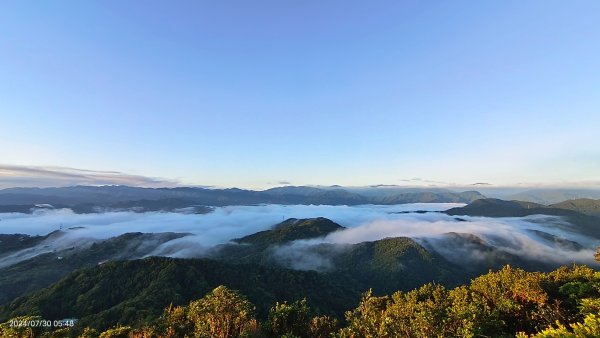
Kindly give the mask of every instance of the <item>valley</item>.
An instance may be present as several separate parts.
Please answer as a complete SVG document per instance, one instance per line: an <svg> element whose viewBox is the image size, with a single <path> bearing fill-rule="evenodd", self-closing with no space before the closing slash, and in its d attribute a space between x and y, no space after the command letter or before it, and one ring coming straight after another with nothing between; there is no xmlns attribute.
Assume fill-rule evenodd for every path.
<svg viewBox="0 0 600 338"><path fill-rule="evenodd" d="M145 211L125 209L80 214L67 209L45 208L26 213L4 213L2 226L31 224L27 234L0 234L0 322L24 315L36 315L49 319L79 318L77 326L105 330L118 324L148 323L157 318L168 305L184 305L221 285L240 292L256 305L258 318L266 319L272 304L285 301L291 302L306 298L319 314L343 320L345 312L358 305L360 295L370 290L377 296L412 290L432 282L450 288L462 285L479 276L507 265L529 271L551 271L563 265L584 264L595 267L594 253L600 242L600 223L587 201L579 211L578 201L548 206L534 203L481 198L468 204L426 203L391 205L359 205L355 206L301 205L213 206L206 212ZM285 214L316 216L309 218L291 218L275 220ZM51 229L56 219L63 223L60 229L44 234L45 229Z"/></svg>

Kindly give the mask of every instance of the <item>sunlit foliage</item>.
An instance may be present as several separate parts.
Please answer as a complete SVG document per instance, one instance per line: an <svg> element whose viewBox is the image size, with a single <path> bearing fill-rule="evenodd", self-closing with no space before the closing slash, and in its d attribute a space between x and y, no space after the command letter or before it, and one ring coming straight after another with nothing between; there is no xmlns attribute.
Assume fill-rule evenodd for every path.
<svg viewBox="0 0 600 338"><path fill-rule="evenodd" d="M125 323L100 333L90 328L63 328L53 331L47 329L11 326L9 322L0 324L0 337L57 337L107 338L130 337L134 338L217 337L299 337L356 337L511 337L528 338L565 337L569 338L600 337L600 272L584 266L563 267L549 273L531 272L506 266L473 279L470 284L450 289L438 284L430 283L411 291L379 296L368 290L354 309L347 311L341 328L337 319L311 308L307 299L275 303L262 323L257 320L255 306L245 296L224 286L217 287L203 297L183 306L168 306L160 317L150 321ZM39 317L22 317L17 320L35 320Z"/></svg>

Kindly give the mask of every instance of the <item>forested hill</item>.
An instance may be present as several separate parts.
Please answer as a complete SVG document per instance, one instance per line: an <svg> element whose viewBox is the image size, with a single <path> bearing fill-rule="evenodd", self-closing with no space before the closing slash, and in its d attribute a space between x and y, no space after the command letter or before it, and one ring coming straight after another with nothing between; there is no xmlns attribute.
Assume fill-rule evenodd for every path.
<svg viewBox="0 0 600 338"><path fill-rule="evenodd" d="M572 210L593 216L600 216L600 200L585 198L576 199L566 200L562 202L550 205L550 207Z"/></svg>
<svg viewBox="0 0 600 338"><path fill-rule="evenodd" d="M551 215L564 217L577 228L577 231L585 235L600 239L600 217L592 216L583 212L583 207L578 207L581 203L565 201L564 203L548 206L531 202L517 201L508 201L497 199L485 198L487 199L478 199L463 207L452 208L443 212L450 215L486 216L484 217L520 217L532 215ZM586 210L590 210L593 204L586 203Z"/></svg>
<svg viewBox="0 0 600 338"><path fill-rule="evenodd" d="M318 238L345 228L328 219L320 217L309 219L289 219L267 230L234 240L235 244L225 244L218 247L210 257L215 259L232 263L240 262L292 268L302 270L314 270L322 273L332 280L336 280L342 283L347 282L358 287L360 293L370 288L379 293L388 293L397 290L407 290L431 281L435 281L448 285L454 285L468 280L473 274L448 261L434 251L428 250L411 238L403 237L390 238L353 244L311 243L296 242L294 241Z"/></svg>
<svg viewBox="0 0 600 338"><path fill-rule="evenodd" d="M562 216L579 216L583 215L592 216L598 216L600 208L600 201L588 199L570 200L555 204L547 205L532 202L512 200L510 201L500 199L488 198L483 198L474 201L463 207L452 208L444 212L450 215L464 215L494 217L520 217L529 215L540 214Z"/></svg>
<svg viewBox="0 0 600 338"><path fill-rule="evenodd" d="M435 284L428 284L410 291L378 296L369 291L365 293L359 303L342 317L323 315L327 309L314 307L320 302L328 302L333 306L343 306L342 301L352 302L354 295L342 286L338 290L317 275L245 266L235 269L204 260L197 260L191 265L182 266L180 260L151 258L141 261L109 264L101 268L82 270L47 289L17 301L1 310L2 321L9 317L15 322L28 322L44 319L72 317L80 318L74 327L56 328L11 325L11 320L0 325L0 336L15 338L38 337L92 337L96 338L137 337L297 337L301 338L350 337L486 337L547 338L582 338L600 337L600 273L583 266L564 267L548 273L528 272L508 266L473 279L469 284L451 289ZM297 299L303 296L307 298L291 302L274 302L283 299ZM290 280L298 283L298 289L290 289ZM224 280L225 285L210 288ZM105 327L119 323L109 330Z"/></svg>
<svg viewBox="0 0 600 338"><path fill-rule="evenodd" d="M345 283L358 293L371 288L380 293L388 293L399 289L407 290L431 281L452 285L468 280L473 275L473 271L466 272L446 260L435 252L427 250L411 238L388 238L376 241L344 245L322 243L314 246L294 246L295 240L314 239L345 228L325 218L290 219L276 225L270 230L259 232L236 240L231 244L224 244L210 250L207 254L210 258L230 264L262 265L274 268L287 268L318 271L326 278L337 283ZM0 305L8 303L17 297L50 285L76 269L94 266L103 261L142 258L152 253L156 247L173 239L181 238L185 234L159 233L153 234L129 233L78 248L67 247L59 249L40 247L46 252L9 266L0 268L0 286L3 291L0 295ZM29 242L37 243L37 237L21 236L25 251L30 251ZM60 237L64 232L54 232L49 238Z"/></svg>
<svg viewBox="0 0 600 338"><path fill-rule="evenodd" d="M47 288L18 299L5 306L0 308L0 323L15 316L30 315L39 315L47 319L78 318L81 325L104 329L118 323L132 323L157 317L168 304L180 305L201 297L214 288L220 285L239 290L256 305L259 316L266 317L269 306L275 302L292 301L306 298L313 304L317 305L321 313L339 316L343 316L344 311L355 305L359 298L358 288L350 282L337 281L315 272L299 271L253 264L231 264L205 259L178 259L153 257L141 260L111 262L95 267L78 270L55 284Z"/></svg>
<svg viewBox="0 0 600 338"><path fill-rule="evenodd" d="M22 295L48 286L64 277L75 270L86 267L92 267L103 261L134 259L145 257L153 251L156 245L185 236L187 234L167 233L128 233L101 241L96 241L86 244L86 238L76 240L81 247L74 247L74 241L68 239L68 231L56 231L46 236L0 235L0 251L14 249L12 255L0 258L0 306ZM31 254L30 258L11 264L11 258L19 259L22 255Z"/></svg>
<svg viewBox="0 0 600 338"><path fill-rule="evenodd" d="M241 291L256 305L259 317L265 317L269 306L278 301L294 301L305 297L319 313L341 318L344 312L357 304L360 294L371 288L378 293L388 293L398 290L409 290L431 281L452 285L468 280L471 275L460 273L457 267L408 238L390 238L340 247L328 244L313 248L332 264L322 272L290 270L283 267L299 263L303 258L293 255L273 260L273 245L283 245L295 240L318 237L344 228L325 218L309 219L289 219L268 230L238 239L238 244L224 245L215 252L217 260L157 258L127 261L116 261L76 271L48 288L18 298L0 309L0 320L21 315L36 315L55 319L75 317L81 319L80 323L100 329L119 323L131 323L157 317L164 307L170 303L183 304L200 297L216 286L222 285ZM98 252L110 252L115 246L112 240L79 252L78 257L89 256L99 262ZM140 235L132 234L121 238L137 239ZM316 257L299 251L300 256Z"/></svg>
<svg viewBox="0 0 600 338"><path fill-rule="evenodd" d="M251 244L263 247L270 245L274 245L295 240L321 237L333 232L344 229L342 226L326 218L320 217L309 219L298 219L292 218L276 225L270 230L263 231L234 240L234 242Z"/></svg>

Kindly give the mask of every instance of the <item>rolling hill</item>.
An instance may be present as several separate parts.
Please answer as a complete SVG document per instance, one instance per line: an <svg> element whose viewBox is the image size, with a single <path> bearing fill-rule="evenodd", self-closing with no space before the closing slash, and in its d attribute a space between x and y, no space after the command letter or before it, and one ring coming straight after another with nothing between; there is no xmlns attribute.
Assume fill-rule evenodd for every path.
<svg viewBox="0 0 600 338"><path fill-rule="evenodd" d="M162 310L170 304L179 305L201 297L217 286L222 285L240 291L256 304L259 315L264 318L270 306L276 302L293 301L306 297L321 313L342 316L344 311L355 305L359 298L357 290L349 288L347 283L334 280L315 272L299 271L253 264L231 264L207 259L178 259L154 257L140 260L110 262L102 265L76 271L49 287L13 301L9 304L0 308L0 322L16 316L37 314L47 319L78 318L78 325L104 329L118 323L129 323L148 320L161 314Z"/></svg>
<svg viewBox="0 0 600 338"><path fill-rule="evenodd" d="M443 212L449 215L463 215L474 216L497 217L520 217L532 215L549 215L565 217L575 228L581 234L592 237L596 239L600 239L600 217L591 216L577 211L565 208L558 208L554 206L546 206L538 203L518 201L508 201L488 198L477 200L463 207L452 208Z"/></svg>
<svg viewBox="0 0 600 338"><path fill-rule="evenodd" d="M69 246L65 247L50 247L50 241L47 248L42 247L42 251L37 255L10 265L0 268L0 306L22 295L45 287L59 280L75 270L86 267L91 267L110 260L119 260L140 258L145 256L154 250L155 246L168 241L185 236L185 234L167 233L148 234L138 233L130 233L100 241L92 241L82 247ZM10 251L13 257L37 244L43 243L43 241L64 240L65 232L57 231L46 236L29 237L21 235L25 240L32 243L27 243L27 248L20 247L16 250ZM0 261L8 259L4 255ZM151 247L147 243L152 243Z"/></svg>
<svg viewBox="0 0 600 338"><path fill-rule="evenodd" d="M555 208L571 210L586 214L588 215L600 217L600 200L589 199L585 198L578 199L568 200L558 203L549 205L550 207Z"/></svg>

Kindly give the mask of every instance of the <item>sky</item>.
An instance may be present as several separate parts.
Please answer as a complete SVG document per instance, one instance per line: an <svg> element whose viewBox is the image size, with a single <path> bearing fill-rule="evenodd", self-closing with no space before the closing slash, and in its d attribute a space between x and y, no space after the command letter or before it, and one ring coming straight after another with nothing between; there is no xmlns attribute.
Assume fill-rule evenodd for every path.
<svg viewBox="0 0 600 338"><path fill-rule="evenodd" d="M401 184L407 180L458 184L485 183L504 185L529 183L570 184L600 182L600 2L596 1L265 1L8 1L0 3L0 172L18 185L33 184L32 171L85 172L129 177L132 185L172 184L259 188L282 184L348 185ZM63 182L44 175L49 185Z"/></svg>

